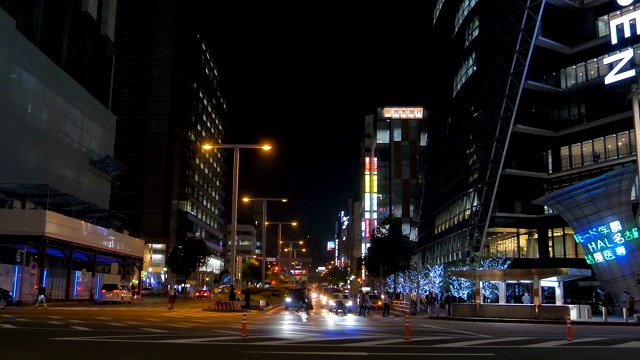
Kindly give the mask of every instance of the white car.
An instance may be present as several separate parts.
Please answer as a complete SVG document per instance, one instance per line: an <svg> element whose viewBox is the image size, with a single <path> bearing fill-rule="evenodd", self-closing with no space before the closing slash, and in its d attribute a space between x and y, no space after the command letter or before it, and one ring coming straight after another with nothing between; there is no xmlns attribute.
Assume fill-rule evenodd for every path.
<svg viewBox="0 0 640 360"><path fill-rule="evenodd" d="M103 284L100 291L97 295L95 301L97 303L113 302L114 303L122 303L126 302L131 304L133 296L128 286L124 285L114 284Z"/></svg>
<svg viewBox="0 0 640 360"><path fill-rule="evenodd" d="M338 297L342 296L342 300L344 305L347 312L352 312L353 310L353 302L351 298L350 299L349 294L343 293L334 293L329 300L329 311L331 312L335 312L336 310L336 301L340 298Z"/></svg>

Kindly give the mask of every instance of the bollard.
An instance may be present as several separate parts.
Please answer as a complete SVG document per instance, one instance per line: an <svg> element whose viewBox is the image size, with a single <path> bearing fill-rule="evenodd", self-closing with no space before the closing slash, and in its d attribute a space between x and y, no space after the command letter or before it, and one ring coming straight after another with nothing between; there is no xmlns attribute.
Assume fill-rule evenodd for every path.
<svg viewBox="0 0 640 360"><path fill-rule="evenodd" d="M410 316L408 312L406 314L406 319L405 324L406 322L405 340L410 340Z"/></svg>
<svg viewBox="0 0 640 360"><path fill-rule="evenodd" d="M567 341L572 341L572 331L571 322L571 318L570 314L567 314L567 329L568 333L567 337Z"/></svg>
<svg viewBox="0 0 640 360"><path fill-rule="evenodd" d="M243 311L242 324L242 332L241 336L244 337L248 336L247 335L246 326L246 322L247 312L245 311Z"/></svg>
<svg viewBox="0 0 640 360"><path fill-rule="evenodd" d="M607 307L603 307L603 322L608 322L608 309Z"/></svg>
<svg viewBox="0 0 640 360"><path fill-rule="evenodd" d="M623 312L623 316L624 320L625 323L629 321L629 318L628 309L625 307L622 308Z"/></svg>

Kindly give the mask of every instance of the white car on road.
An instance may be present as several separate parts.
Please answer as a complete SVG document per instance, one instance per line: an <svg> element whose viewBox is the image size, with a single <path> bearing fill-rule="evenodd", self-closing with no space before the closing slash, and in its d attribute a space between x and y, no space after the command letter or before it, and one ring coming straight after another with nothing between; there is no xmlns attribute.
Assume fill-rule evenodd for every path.
<svg viewBox="0 0 640 360"><path fill-rule="evenodd" d="M122 303L127 302L130 304L132 301L133 296L128 286L124 285L114 284L103 284L100 291L96 296L95 302L98 303L112 302L113 303Z"/></svg>

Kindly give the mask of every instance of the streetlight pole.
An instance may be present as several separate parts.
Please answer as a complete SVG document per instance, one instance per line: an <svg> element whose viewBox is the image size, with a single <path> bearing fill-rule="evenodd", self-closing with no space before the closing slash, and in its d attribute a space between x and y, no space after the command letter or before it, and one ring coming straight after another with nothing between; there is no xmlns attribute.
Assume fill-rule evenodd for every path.
<svg viewBox="0 0 640 360"><path fill-rule="evenodd" d="M237 219L238 186L239 172L239 148L252 148L257 149L270 150L272 146L266 145L242 145L220 144L206 144L201 147L205 150L208 150L214 148L232 148L234 151L233 176L232 189L232 221L230 234L231 242L230 276L231 276L232 285L235 285L236 277L236 253ZM227 244L229 241L229 235L227 238Z"/></svg>
<svg viewBox="0 0 640 360"><path fill-rule="evenodd" d="M262 201L262 251L261 249L263 259L262 264L262 274L261 281L262 279L263 288L266 278L266 238L267 204L268 201L275 201L286 202L289 200L286 198L245 198L241 199L245 202L252 201Z"/></svg>
<svg viewBox="0 0 640 360"><path fill-rule="evenodd" d="M277 224L278 226L278 260L277 258L278 266L281 270L282 269L281 262L281 253L282 233L282 225L288 225L297 226L298 223L294 221L295 222L267 222L266 224L270 225L271 224Z"/></svg>

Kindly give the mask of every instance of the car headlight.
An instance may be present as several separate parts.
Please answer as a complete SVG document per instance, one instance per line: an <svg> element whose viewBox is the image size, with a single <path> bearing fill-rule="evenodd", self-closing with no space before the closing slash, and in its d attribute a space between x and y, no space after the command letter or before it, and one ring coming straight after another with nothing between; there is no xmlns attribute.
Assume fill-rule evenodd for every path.
<svg viewBox="0 0 640 360"><path fill-rule="evenodd" d="M286 297L285 301L287 302L291 302L293 300L289 297Z"/></svg>
<svg viewBox="0 0 640 360"><path fill-rule="evenodd" d="M347 304L347 306L352 306L353 302L352 301L348 301Z"/></svg>

